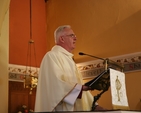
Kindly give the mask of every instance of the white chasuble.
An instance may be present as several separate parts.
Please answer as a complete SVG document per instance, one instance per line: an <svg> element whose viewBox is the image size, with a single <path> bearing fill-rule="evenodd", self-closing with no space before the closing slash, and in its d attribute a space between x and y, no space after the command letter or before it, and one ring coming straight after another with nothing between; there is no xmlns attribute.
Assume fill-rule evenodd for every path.
<svg viewBox="0 0 141 113"><path fill-rule="evenodd" d="M46 54L43 59L40 67L38 81L36 94L35 107L35 112L41 112L60 111L90 111L93 100L93 98L92 94L88 91L83 91L81 100L77 98L81 90L83 84L82 81L81 76L79 72L76 67L76 65L72 58L74 54L70 53L60 46L57 46L57 45L53 47L52 50L47 53Z"/></svg>
<svg viewBox="0 0 141 113"><path fill-rule="evenodd" d="M125 77L125 74L122 72L112 69L110 69L110 79L111 89L112 101L113 109L118 109L129 110L128 103L128 101L126 93Z"/></svg>

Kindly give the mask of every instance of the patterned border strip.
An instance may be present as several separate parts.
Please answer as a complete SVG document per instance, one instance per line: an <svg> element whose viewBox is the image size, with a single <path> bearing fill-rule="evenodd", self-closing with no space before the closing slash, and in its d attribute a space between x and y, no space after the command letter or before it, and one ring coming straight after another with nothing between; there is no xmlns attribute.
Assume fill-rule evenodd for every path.
<svg viewBox="0 0 141 113"><path fill-rule="evenodd" d="M26 75L30 75L34 77L38 77L39 69L40 68L25 66L17 65L13 64L9 64L9 80L12 81L16 81L23 82L24 80L24 76Z"/></svg>
<svg viewBox="0 0 141 113"><path fill-rule="evenodd" d="M113 57L109 58L109 59L114 61L118 63L124 64L124 71L125 73L128 72L138 71L141 70L141 52L137 52L137 53L128 54L120 56ZM82 74L83 79L88 78L92 78L96 76L101 73L104 69L104 66L103 61L99 60L94 60L92 61L80 63L77 64L78 69L79 69ZM31 75L36 77L38 76L39 68L24 66L12 64L9 64L9 80L12 80L23 81L23 77L24 75L28 75L31 74Z"/></svg>

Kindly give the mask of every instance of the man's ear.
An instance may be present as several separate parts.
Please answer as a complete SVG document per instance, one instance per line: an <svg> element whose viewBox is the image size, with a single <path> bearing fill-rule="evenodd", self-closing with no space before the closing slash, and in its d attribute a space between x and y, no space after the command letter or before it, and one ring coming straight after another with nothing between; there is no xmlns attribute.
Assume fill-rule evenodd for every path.
<svg viewBox="0 0 141 113"><path fill-rule="evenodd" d="M59 41L62 42L64 42L64 38L61 36L60 38L59 36Z"/></svg>

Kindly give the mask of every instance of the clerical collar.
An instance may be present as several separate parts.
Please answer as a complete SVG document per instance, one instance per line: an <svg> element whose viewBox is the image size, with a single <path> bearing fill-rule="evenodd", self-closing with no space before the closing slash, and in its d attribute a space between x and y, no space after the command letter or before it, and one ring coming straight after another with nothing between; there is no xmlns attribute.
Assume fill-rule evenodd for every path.
<svg viewBox="0 0 141 113"><path fill-rule="evenodd" d="M58 45L55 45L52 49L52 50L59 51L69 56L73 57L74 55L73 54L69 52L65 49L62 47Z"/></svg>

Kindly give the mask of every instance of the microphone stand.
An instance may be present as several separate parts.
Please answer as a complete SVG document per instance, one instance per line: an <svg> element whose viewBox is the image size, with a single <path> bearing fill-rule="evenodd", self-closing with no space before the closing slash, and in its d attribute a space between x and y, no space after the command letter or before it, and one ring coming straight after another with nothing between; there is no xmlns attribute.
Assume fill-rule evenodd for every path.
<svg viewBox="0 0 141 113"><path fill-rule="evenodd" d="M98 99L100 98L102 94L108 90L109 89L106 89L104 90L98 94L96 95L98 96L94 96L94 102L93 100L91 111L94 111L97 105L95 104Z"/></svg>

